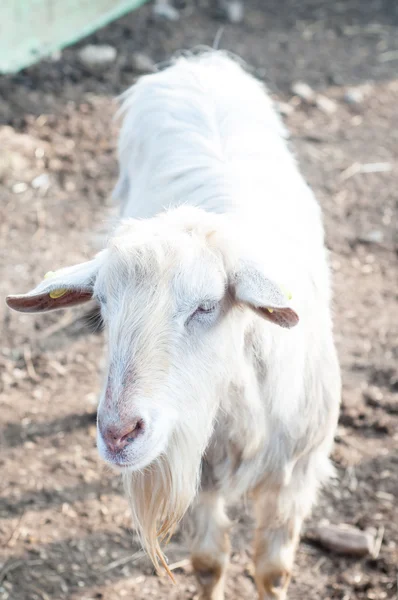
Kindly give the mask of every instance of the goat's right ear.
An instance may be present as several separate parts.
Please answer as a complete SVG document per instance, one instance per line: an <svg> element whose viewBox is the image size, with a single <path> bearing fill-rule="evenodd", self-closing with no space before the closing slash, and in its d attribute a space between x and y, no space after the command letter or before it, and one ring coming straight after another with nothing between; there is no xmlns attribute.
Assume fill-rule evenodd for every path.
<svg viewBox="0 0 398 600"><path fill-rule="evenodd" d="M54 272L50 272L46 274L42 282L35 288L26 294L20 295L11 295L6 298L6 302L9 307L20 312L44 312L74 306L88 301L92 299L94 285L101 262L103 258L103 251L92 260L77 265L64 268Z"/></svg>
<svg viewBox="0 0 398 600"><path fill-rule="evenodd" d="M297 314L290 305L289 298L281 287L265 275L260 268L253 264L242 262L231 278L231 283L233 288L235 299L239 302L247 305L263 318L282 327L288 328L292 328L299 322L299 318Z"/></svg>

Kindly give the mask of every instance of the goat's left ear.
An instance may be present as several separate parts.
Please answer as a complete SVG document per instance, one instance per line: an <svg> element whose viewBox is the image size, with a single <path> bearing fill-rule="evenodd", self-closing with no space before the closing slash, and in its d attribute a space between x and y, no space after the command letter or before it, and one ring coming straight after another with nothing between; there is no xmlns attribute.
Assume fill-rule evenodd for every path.
<svg viewBox="0 0 398 600"><path fill-rule="evenodd" d="M236 301L246 304L264 318L282 327L288 328L292 328L299 322L299 318L297 314L289 305L289 299L280 286L270 279L265 276L257 266L250 264L241 264L231 278L231 284L235 297Z"/></svg>

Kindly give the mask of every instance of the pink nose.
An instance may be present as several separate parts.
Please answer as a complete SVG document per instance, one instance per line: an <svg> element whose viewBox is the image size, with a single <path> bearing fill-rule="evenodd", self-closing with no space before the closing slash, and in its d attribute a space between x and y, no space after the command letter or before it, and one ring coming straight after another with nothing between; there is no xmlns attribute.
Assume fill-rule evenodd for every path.
<svg viewBox="0 0 398 600"><path fill-rule="evenodd" d="M99 423L101 435L109 451L113 453L116 453L122 450L136 439L144 430L144 423L142 419L136 419L127 426L123 428L115 426L102 427Z"/></svg>

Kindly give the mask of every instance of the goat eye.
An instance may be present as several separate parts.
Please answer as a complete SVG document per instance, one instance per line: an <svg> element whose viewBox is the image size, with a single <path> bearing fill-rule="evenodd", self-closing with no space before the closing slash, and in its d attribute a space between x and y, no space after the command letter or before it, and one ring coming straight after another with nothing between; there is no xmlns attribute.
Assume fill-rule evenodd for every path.
<svg viewBox="0 0 398 600"><path fill-rule="evenodd" d="M191 320L192 319L198 318L196 319L204 318L214 313L219 303L215 302L207 302L198 306L191 316Z"/></svg>
<svg viewBox="0 0 398 600"><path fill-rule="evenodd" d="M206 314L210 313L214 311L216 307L216 304L214 303L210 304L205 304L198 306L197 310L195 312L199 314Z"/></svg>

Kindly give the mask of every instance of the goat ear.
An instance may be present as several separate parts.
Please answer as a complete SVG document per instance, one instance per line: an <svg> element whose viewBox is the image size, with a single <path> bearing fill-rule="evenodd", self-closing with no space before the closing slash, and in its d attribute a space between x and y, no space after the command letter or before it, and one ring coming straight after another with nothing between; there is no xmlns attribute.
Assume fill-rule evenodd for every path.
<svg viewBox="0 0 398 600"><path fill-rule="evenodd" d="M93 260L73 266L67 267L54 272L50 272L46 274L42 282L35 288L26 294L20 295L11 295L6 298L6 302L9 307L20 312L45 312L73 306L89 301L92 297L94 284L101 261L101 252Z"/></svg>
<svg viewBox="0 0 398 600"><path fill-rule="evenodd" d="M243 264L234 274L232 278L232 286L234 290L235 297L238 302L246 304L264 318L282 327L291 328L298 324L299 318L297 314L289 305L289 299L285 292L273 281L265 276L260 269L253 265Z"/></svg>

